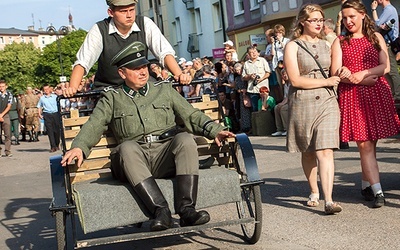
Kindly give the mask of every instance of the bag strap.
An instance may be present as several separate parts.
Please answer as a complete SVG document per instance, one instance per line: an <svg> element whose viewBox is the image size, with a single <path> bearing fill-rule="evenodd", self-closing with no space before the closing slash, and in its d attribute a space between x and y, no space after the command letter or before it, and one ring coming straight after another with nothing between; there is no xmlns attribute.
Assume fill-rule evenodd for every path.
<svg viewBox="0 0 400 250"><path fill-rule="evenodd" d="M318 61L310 51L303 45L297 40L294 41L300 46L298 47L300 47L304 50L314 59L320 70L324 78L327 79L328 77L322 67Z"/></svg>

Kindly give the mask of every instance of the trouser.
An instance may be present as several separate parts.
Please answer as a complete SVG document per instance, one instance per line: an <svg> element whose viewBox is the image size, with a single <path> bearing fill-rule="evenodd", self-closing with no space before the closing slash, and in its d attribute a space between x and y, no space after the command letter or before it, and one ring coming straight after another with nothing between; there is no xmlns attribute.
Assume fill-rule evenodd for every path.
<svg viewBox="0 0 400 250"><path fill-rule="evenodd" d="M192 135L186 132L182 132L169 139L161 141L149 143L142 143L131 140L124 142L116 147L111 154L113 176L123 181L128 181L133 187L152 176L155 178L170 178L176 175L199 175L199 164L197 146Z"/></svg>
<svg viewBox="0 0 400 250"><path fill-rule="evenodd" d="M26 112L26 127L27 131L38 132L40 127L40 123L39 114L37 108L28 108Z"/></svg>
<svg viewBox="0 0 400 250"><path fill-rule="evenodd" d="M395 100L400 100L400 76L398 72L398 67L397 62L395 57L396 57L391 50L390 45L388 48L388 52L390 63L390 72L387 74L385 76L391 88L392 92L392 94Z"/></svg>
<svg viewBox="0 0 400 250"><path fill-rule="evenodd" d="M18 118L16 119L11 120L11 125L10 129L12 130L12 134L14 135L16 141L20 140L19 139L19 120Z"/></svg>
<svg viewBox="0 0 400 250"><path fill-rule="evenodd" d="M43 116L46 129L50 144L51 148L55 148L59 147L60 141L60 119L58 111L57 113L43 113Z"/></svg>
<svg viewBox="0 0 400 250"><path fill-rule="evenodd" d="M280 104L276 105L274 109L275 113L275 121L277 129L277 131L285 131L287 130L288 118L289 117L288 110L288 103L281 105Z"/></svg>
<svg viewBox="0 0 400 250"><path fill-rule="evenodd" d="M4 121L2 122L0 122L0 126L4 133L4 138L5 138L4 142L5 146L5 151L6 155L10 153L11 153L11 122L8 114L7 114L3 116ZM1 146L0 148L0 155L1 153Z"/></svg>
<svg viewBox="0 0 400 250"><path fill-rule="evenodd" d="M260 94L258 93L249 93L251 101L252 106L252 110L253 112L257 112L258 110L258 101L260 98Z"/></svg>

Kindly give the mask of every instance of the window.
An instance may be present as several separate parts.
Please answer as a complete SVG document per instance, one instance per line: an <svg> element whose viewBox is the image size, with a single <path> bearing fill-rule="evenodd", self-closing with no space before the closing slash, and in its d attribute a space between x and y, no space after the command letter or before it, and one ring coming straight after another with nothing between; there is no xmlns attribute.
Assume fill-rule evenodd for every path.
<svg viewBox="0 0 400 250"><path fill-rule="evenodd" d="M4 41L4 37L0 37L0 44L4 44L5 42Z"/></svg>
<svg viewBox="0 0 400 250"><path fill-rule="evenodd" d="M213 21L214 27L214 31L217 31L222 29L222 20L220 6L218 2L217 2L213 4L213 9L212 7L213 14L212 12L214 23Z"/></svg>
<svg viewBox="0 0 400 250"><path fill-rule="evenodd" d="M41 41L42 45L46 45L45 38L46 37L42 37L42 43Z"/></svg>
<svg viewBox="0 0 400 250"><path fill-rule="evenodd" d="M29 37L29 43L33 43L33 37Z"/></svg>
<svg viewBox="0 0 400 250"><path fill-rule="evenodd" d="M182 37L181 26L180 19L178 16L175 20L175 24L176 36L177 42L181 42L182 41Z"/></svg>
<svg viewBox="0 0 400 250"><path fill-rule="evenodd" d="M153 0L149 0L149 8L153 8Z"/></svg>
<svg viewBox="0 0 400 250"><path fill-rule="evenodd" d="M292 9L296 9L297 7L297 0L289 0L289 8Z"/></svg>
<svg viewBox="0 0 400 250"><path fill-rule="evenodd" d="M274 1L273 3L272 1L272 11L274 12L278 12L279 10L279 2L278 1Z"/></svg>
<svg viewBox="0 0 400 250"><path fill-rule="evenodd" d="M21 43L26 43L25 37L21 37Z"/></svg>
<svg viewBox="0 0 400 250"><path fill-rule="evenodd" d="M234 11L235 15L239 15L244 13L244 7L243 0L234 0Z"/></svg>
<svg viewBox="0 0 400 250"><path fill-rule="evenodd" d="M14 38L13 37L9 37L9 44L12 44L14 40Z"/></svg>
<svg viewBox="0 0 400 250"><path fill-rule="evenodd" d="M195 10L195 19L197 34L202 34L202 23L200 9L198 8L196 9Z"/></svg>
<svg viewBox="0 0 400 250"><path fill-rule="evenodd" d="M250 9L252 10L260 8L259 7L259 0L250 0Z"/></svg>

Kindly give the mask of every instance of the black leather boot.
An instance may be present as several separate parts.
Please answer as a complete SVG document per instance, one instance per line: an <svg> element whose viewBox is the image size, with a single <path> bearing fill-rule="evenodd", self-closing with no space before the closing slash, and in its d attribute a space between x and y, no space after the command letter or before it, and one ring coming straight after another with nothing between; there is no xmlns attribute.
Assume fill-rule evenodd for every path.
<svg viewBox="0 0 400 250"><path fill-rule="evenodd" d="M206 211L196 211L195 207L197 199L198 185L198 175L176 175L177 183L176 210L180 217L180 226L186 226L201 225L206 223L210 221L210 214Z"/></svg>
<svg viewBox="0 0 400 250"><path fill-rule="evenodd" d="M134 188L135 192L137 193L154 218L150 225L150 231L158 231L165 230L171 227L172 221L171 213L168 204L153 177L150 177L138 184Z"/></svg>
<svg viewBox="0 0 400 250"><path fill-rule="evenodd" d="M33 138L34 142L38 142L39 140L38 136L38 132L33 132Z"/></svg>
<svg viewBox="0 0 400 250"><path fill-rule="evenodd" d="M29 138L29 142L33 142L33 135L32 131L28 131Z"/></svg>

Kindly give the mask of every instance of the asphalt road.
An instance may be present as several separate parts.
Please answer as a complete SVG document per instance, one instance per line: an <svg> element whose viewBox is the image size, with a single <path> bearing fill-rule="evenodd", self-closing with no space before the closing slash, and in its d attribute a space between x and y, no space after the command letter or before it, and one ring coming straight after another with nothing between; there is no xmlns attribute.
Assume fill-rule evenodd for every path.
<svg viewBox="0 0 400 250"><path fill-rule="evenodd" d="M381 171L381 180L387 200L387 205L379 209L372 209L370 202L363 201L360 192L360 169L359 156L354 143L349 150L335 151L336 174L335 178L334 199L342 204L344 211L338 215L326 216L323 212L323 206L312 208L305 206L306 198L310 193L300 165L300 154L285 153L285 137L251 137L261 175L267 183L261 186L263 205L263 230L261 240L255 245L248 245L243 241L240 226L232 226L183 235L144 240L90 248L91 249L245 249L398 249L400 244L400 136L379 141L377 155ZM54 221L48 209L52 196L51 192L48 156L61 153L49 153L48 137L42 136L40 142L34 143L25 142L12 148L14 156L10 158L0 157L0 205L2 209L0 215L0 249L56 249L55 231ZM235 218L236 214L234 205L209 208L212 219Z"/></svg>

